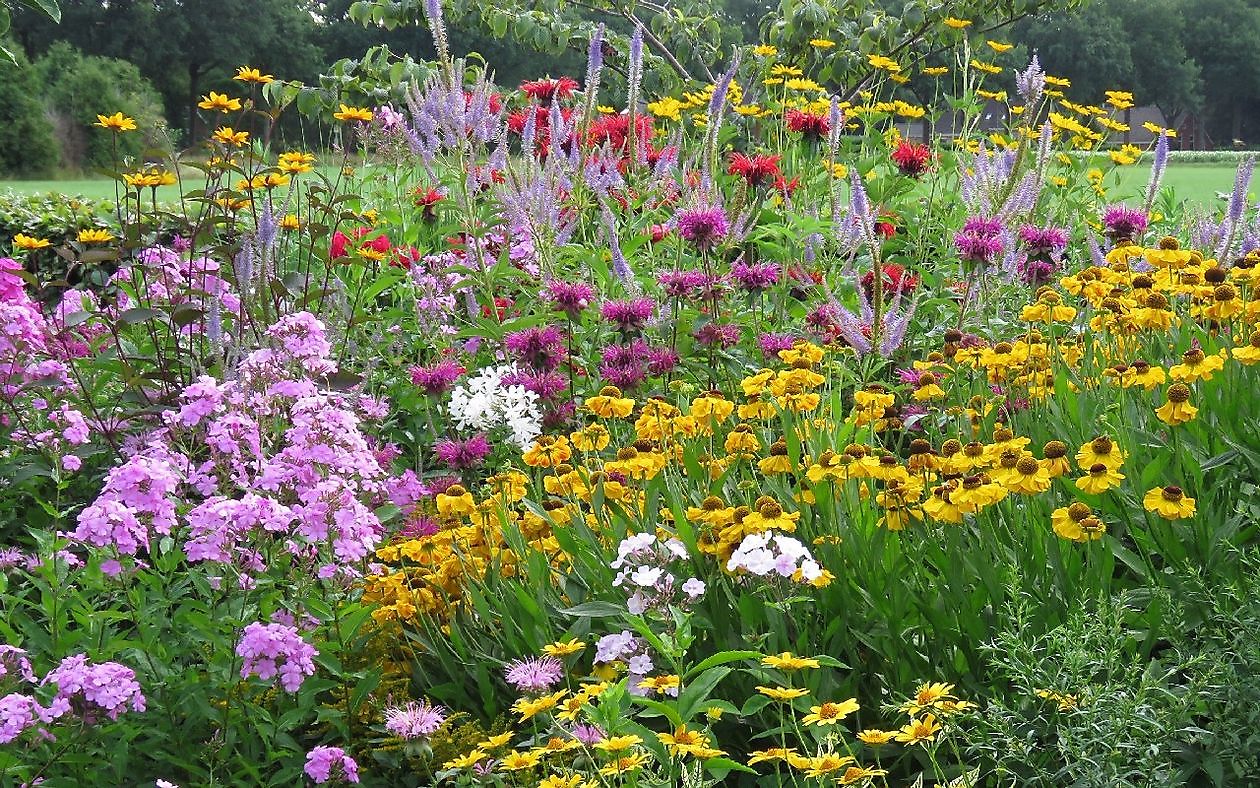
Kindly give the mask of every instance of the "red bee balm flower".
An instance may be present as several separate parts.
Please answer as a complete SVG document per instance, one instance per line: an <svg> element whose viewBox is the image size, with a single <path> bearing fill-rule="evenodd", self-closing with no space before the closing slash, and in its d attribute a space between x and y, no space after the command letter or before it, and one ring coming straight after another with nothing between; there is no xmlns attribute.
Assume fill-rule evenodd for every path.
<svg viewBox="0 0 1260 788"><path fill-rule="evenodd" d="M578 82L570 77L563 77L558 79L547 78L531 81L522 82L521 89L526 95L539 101L542 105L547 106L555 99L565 99L571 97L578 87Z"/></svg>
<svg viewBox="0 0 1260 788"><path fill-rule="evenodd" d="M830 131L830 122L828 118L822 115L789 108L785 116L787 128L793 132L800 133L807 137L819 139L827 135Z"/></svg>
<svg viewBox="0 0 1260 788"><path fill-rule="evenodd" d="M414 203L417 207L422 209L424 219L429 220L436 218L436 205L443 200L445 195L440 190L430 187L426 189L422 187L418 187L414 192Z"/></svg>
<svg viewBox="0 0 1260 788"><path fill-rule="evenodd" d="M919 178L927 170L932 158L932 154L929 148L925 145L913 143L904 140L891 152L891 159L903 175L915 178Z"/></svg>
<svg viewBox="0 0 1260 788"><path fill-rule="evenodd" d="M732 153L728 167L728 173L741 176L748 182L750 186L756 187L767 181L771 181L782 176L778 164L782 156L778 155L766 155L758 154L750 157L742 153Z"/></svg>
<svg viewBox="0 0 1260 788"><path fill-rule="evenodd" d="M884 297L889 298L908 295L918 287L920 281L918 276L909 272L900 265L890 263L883 266L883 282L882 286ZM861 283L868 300L873 297L874 287L874 271L869 271L861 278Z"/></svg>

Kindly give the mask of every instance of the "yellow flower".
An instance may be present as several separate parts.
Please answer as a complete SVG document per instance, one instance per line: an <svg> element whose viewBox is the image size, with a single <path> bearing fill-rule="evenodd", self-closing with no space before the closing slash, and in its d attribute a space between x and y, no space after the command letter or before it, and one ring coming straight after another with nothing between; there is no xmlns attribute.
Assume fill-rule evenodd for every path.
<svg viewBox="0 0 1260 788"><path fill-rule="evenodd" d="M1096 463L1090 466L1086 474L1076 480L1076 486L1083 491L1090 494L1100 494L1105 491L1119 486L1124 479L1124 475L1102 463Z"/></svg>
<svg viewBox="0 0 1260 788"><path fill-rule="evenodd" d="M999 74L1002 72L1002 68L993 64L987 63L973 58L969 63L971 67L979 71L990 74Z"/></svg>
<svg viewBox="0 0 1260 788"><path fill-rule="evenodd" d="M241 110L242 106L241 101L235 98L229 98L226 94L222 94L211 91L208 96L203 96L198 105L201 109L218 111L225 113Z"/></svg>
<svg viewBox="0 0 1260 788"><path fill-rule="evenodd" d="M808 695L808 690L797 688L785 688L761 686L760 685L755 688L760 693L776 701L784 702Z"/></svg>
<svg viewBox="0 0 1260 788"><path fill-rule="evenodd" d="M298 217L294 214L286 214L281 220L279 225L282 230L291 231L295 231L300 229L301 223Z"/></svg>
<svg viewBox="0 0 1260 788"><path fill-rule="evenodd" d="M1006 43L1002 43L992 40L987 40L986 43L993 51L1000 54L1012 49L1014 45Z"/></svg>
<svg viewBox="0 0 1260 788"><path fill-rule="evenodd" d="M443 764L443 769L466 769L471 768L481 761L488 757L487 753L478 748L464 755L451 760Z"/></svg>
<svg viewBox="0 0 1260 788"><path fill-rule="evenodd" d="M1073 694L1063 694L1050 690L1042 689L1036 691L1036 695L1041 698L1051 700L1058 704L1058 710L1063 711L1069 711L1077 707L1079 703L1079 699L1077 695Z"/></svg>
<svg viewBox="0 0 1260 788"><path fill-rule="evenodd" d="M656 692L677 695L680 687L680 676L673 674L664 674L658 676L645 678L639 682L639 688Z"/></svg>
<svg viewBox="0 0 1260 788"><path fill-rule="evenodd" d="M828 49L835 46L835 42L828 39L811 39L808 43L812 46L819 49Z"/></svg>
<svg viewBox="0 0 1260 788"><path fill-rule="evenodd" d="M839 778L839 785L853 785L860 782L870 784L869 782L876 777L882 777L887 775L888 771L882 768L878 768L855 766L849 766Z"/></svg>
<svg viewBox="0 0 1260 788"><path fill-rule="evenodd" d="M896 736L896 732L876 729L867 729L860 731L857 735L858 739L869 746L876 747L886 744L893 740Z"/></svg>
<svg viewBox="0 0 1260 788"><path fill-rule="evenodd" d="M810 707L811 713L802 718L802 724L811 725L823 726L832 725L842 720L860 708L855 698L851 698L842 702L826 702L819 706Z"/></svg>
<svg viewBox="0 0 1260 788"><path fill-rule="evenodd" d="M937 723L934 715L928 714L921 719L913 720L898 731L895 735L896 741L911 745L918 744L926 745L934 739L941 726Z"/></svg>
<svg viewBox="0 0 1260 788"><path fill-rule="evenodd" d="M49 247L52 243L46 239L37 238L20 233L14 235L12 242L14 248L29 251Z"/></svg>
<svg viewBox="0 0 1260 788"><path fill-rule="evenodd" d="M1167 389L1167 402L1155 410L1157 417L1169 425L1176 426L1193 420L1199 409L1189 403L1191 392L1188 386L1182 383L1175 383Z"/></svg>
<svg viewBox="0 0 1260 788"><path fill-rule="evenodd" d="M518 771L535 767L541 762L541 755L534 752L529 752L525 753L513 751L506 754L499 762L499 768L508 771Z"/></svg>
<svg viewBox="0 0 1260 788"><path fill-rule="evenodd" d="M884 56L878 55L868 55L868 61L874 68L887 71L891 73L895 73L900 71L901 67L896 61Z"/></svg>
<svg viewBox="0 0 1260 788"><path fill-rule="evenodd" d="M596 788L598 783L594 781L584 781L580 775L573 775L566 777L559 775L550 775L539 782L537 788Z"/></svg>
<svg viewBox="0 0 1260 788"><path fill-rule="evenodd" d="M291 152L282 153L278 159L277 168L282 172L290 174L299 174L309 172L313 169L315 158L313 154L302 152Z"/></svg>
<svg viewBox="0 0 1260 788"><path fill-rule="evenodd" d="M489 738L477 745L478 749L484 749L489 750L496 749L505 745L511 740L513 733L509 731Z"/></svg>
<svg viewBox="0 0 1260 788"><path fill-rule="evenodd" d="M961 30L971 25L973 21L951 17L947 17L942 21L945 25L951 28Z"/></svg>
<svg viewBox="0 0 1260 788"><path fill-rule="evenodd" d="M1122 110L1129 109L1135 105L1133 94L1131 92L1117 91L1110 91L1105 91L1107 102L1117 109Z"/></svg>
<svg viewBox="0 0 1260 788"><path fill-rule="evenodd" d="M535 698L520 698L513 705L513 710L517 712L523 722L541 713L554 709L568 693L567 689Z"/></svg>
<svg viewBox="0 0 1260 788"><path fill-rule="evenodd" d="M849 173L849 169L844 163L834 163L831 167L831 172L833 177L839 179L846 179Z"/></svg>
<svg viewBox="0 0 1260 788"><path fill-rule="evenodd" d="M638 736L633 734L617 736L607 738L593 745L595 749L601 750L606 753L614 753L627 750L642 743L642 739Z"/></svg>
<svg viewBox="0 0 1260 788"><path fill-rule="evenodd" d="M776 46L765 44L760 44L752 48L753 54L759 57L773 57L778 54L778 50Z"/></svg>
<svg viewBox="0 0 1260 788"><path fill-rule="evenodd" d="M1110 468L1117 469L1122 466L1128 454L1121 450L1108 436L1099 436L1091 441L1082 445L1075 458L1079 466L1083 469L1087 469L1096 464L1100 463Z"/></svg>
<svg viewBox="0 0 1260 788"><path fill-rule="evenodd" d="M1154 487L1146 493L1143 499L1143 505L1145 509L1170 520L1192 517L1196 513L1195 498L1186 497L1182 489L1176 486Z"/></svg>
<svg viewBox="0 0 1260 788"><path fill-rule="evenodd" d="M575 638L568 641L558 641L543 647L542 652L549 656L561 658L573 655L582 651L587 646L584 642Z"/></svg>
<svg viewBox="0 0 1260 788"><path fill-rule="evenodd" d="M927 76L933 76L931 77L941 76L949 72L949 68L945 66L937 66L935 67L927 67L922 69L922 73Z"/></svg>
<svg viewBox="0 0 1260 788"><path fill-rule="evenodd" d="M120 111L110 116L102 115L97 115L98 120L96 126L112 130L119 133L138 129L134 119L123 115Z"/></svg>
<svg viewBox="0 0 1260 788"><path fill-rule="evenodd" d="M709 737L701 732L690 730L684 725L676 728L672 734L657 734L657 738L666 746L671 754L678 755L691 755L697 757L714 757L710 754Z"/></svg>
<svg viewBox="0 0 1260 788"><path fill-rule="evenodd" d="M779 654L763 657L761 665L790 672L808 668L815 669L821 667L817 659L797 657L788 652L783 652Z"/></svg>
<svg viewBox="0 0 1260 788"><path fill-rule="evenodd" d="M952 692L955 685L936 682L930 682L920 686L916 691L915 697L909 700L901 706L902 711L912 716L916 715L922 710L934 707L944 700L953 698Z"/></svg>
<svg viewBox="0 0 1260 788"><path fill-rule="evenodd" d="M250 83L267 84L274 81L274 77L268 74L264 74L258 69L245 66L239 66L237 72L233 80Z"/></svg>
<svg viewBox="0 0 1260 788"><path fill-rule="evenodd" d="M634 772L641 768L647 761L649 756L645 753L636 753L636 754L620 757L599 769L599 775L612 777Z"/></svg>
<svg viewBox="0 0 1260 788"><path fill-rule="evenodd" d="M843 756L833 753L823 753L815 757L803 760L807 777L824 777L856 761L850 756Z"/></svg>
<svg viewBox="0 0 1260 788"><path fill-rule="evenodd" d="M236 131L232 127L227 126L216 129L212 136L213 139L225 145L229 145L233 147L242 147L248 143L249 135L249 131Z"/></svg>
<svg viewBox="0 0 1260 788"><path fill-rule="evenodd" d="M365 122L371 122L373 115L372 110L367 108L353 107L344 104L340 104L340 110L333 115L335 119L346 122L356 121Z"/></svg>
<svg viewBox="0 0 1260 788"><path fill-rule="evenodd" d="M1184 382L1192 382L1200 380L1209 381L1214 373L1222 369L1224 365L1224 359L1218 354L1206 355L1200 348L1193 348L1183 353L1183 363L1170 367L1168 374L1174 380Z"/></svg>
<svg viewBox="0 0 1260 788"><path fill-rule="evenodd" d="M681 114L684 107L683 103L677 99L672 97L664 97L656 101L650 102L646 105L647 111L656 117L677 121L681 119Z"/></svg>
<svg viewBox="0 0 1260 788"><path fill-rule="evenodd" d="M107 230L101 229L85 229L79 231L77 238L78 242L84 244L107 243L114 240L114 236Z"/></svg>
<svg viewBox="0 0 1260 788"><path fill-rule="evenodd" d="M635 401L630 398L624 398L620 390L612 386L604 386L597 396L586 399L585 404L588 410L603 418L624 418L629 416L634 408Z"/></svg>
<svg viewBox="0 0 1260 788"><path fill-rule="evenodd" d="M763 750L759 750L750 752L750 757L746 764L752 766L758 763L779 760L788 760L800 757L797 751L793 748L788 748L780 747Z"/></svg>

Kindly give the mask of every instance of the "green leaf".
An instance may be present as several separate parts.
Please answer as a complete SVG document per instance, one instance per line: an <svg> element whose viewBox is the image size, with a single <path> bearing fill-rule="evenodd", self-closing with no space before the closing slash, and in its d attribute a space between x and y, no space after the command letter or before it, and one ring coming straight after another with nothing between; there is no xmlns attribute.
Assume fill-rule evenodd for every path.
<svg viewBox="0 0 1260 788"><path fill-rule="evenodd" d="M697 679L687 684L677 700L680 714L684 720L690 720L713 691L717 684L731 672L731 668L723 666L711 668L699 675Z"/></svg>
<svg viewBox="0 0 1260 788"><path fill-rule="evenodd" d="M625 608L608 602L596 601L582 603L569 608L561 609L560 613L578 617L595 618L622 615L627 612Z"/></svg>
<svg viewBox="0 0 1260 788"><path fill-rule="evenodd" d="M760 652L752 651L724 651L712 655L699 663L684 675L684 681L712 667L746 659L759 660L763 656Z"/></svg>
<svg viewBox="0 0 1260 788"><path fill-rule="evenodd" d="M55 23L61 23L61 10L57 0L21 0L23 4L41 11Z"/></svg>

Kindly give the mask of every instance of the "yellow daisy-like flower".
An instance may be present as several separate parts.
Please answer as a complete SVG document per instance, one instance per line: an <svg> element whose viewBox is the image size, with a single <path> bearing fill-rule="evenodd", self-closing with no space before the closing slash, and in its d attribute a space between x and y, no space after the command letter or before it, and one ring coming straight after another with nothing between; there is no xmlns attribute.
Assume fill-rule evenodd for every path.
<svg viewBox="0 0 1260 788"><path fill-rule="evenodd" d="M241 101L236 98L229 98L226 94L222 94L211 91L207 96L203 96L201 100L198 104L198 107L205 110L217 111L225 113L242 110L242 106Z"/></svg>
<svg viewBox="0 0 1260 788"><path fill-rule="evenodd" d="M561 658L573 655L582 651L587 646L584 642L575 638L567 641L558 641L544 646L542 650L545 655L554 657Z"/></svg>
<svg viewBox="0 0 1260 788"><path fill-rule="evenodd" d="M835 42L828 39L812 39L808 42L811 46L820 49L829 49L835 46Z"/></svg>
<svg viewBox="0 0 1260 788"><path fill-rule="evenodd" d="M921 73L927 76L935 77L944 75L949 72L949 68L945 66L937 66L933 67L926 67L922 69Z"/></svg>
<svg viewBox="0 0 1260 788"><path fill-rule="evenodd" d="M843 756L833 753L824 753L815 757L804 760L805 772L807 776L818 778L825 777L856 761L850 756Z"/></svg>
<svg viewBox="0 0 1260 788"><path fill-rule="evenodd" d="M1179 425L1193 420L1197 416L1198 408L1189 403L1191 392L1189 387L1182 383L1175 383L1167 389L1167 402L1155 410L1157 416L1162 421L1172 426Z"/></svg>
<svg viewBox="0 0 1260 788"><path fill-rule="evenodd" d="M683 103L677 99L672 97L665 97L653 102L649 102L646 106L647 111L655 117L676 121L680 120L682 111L684 107Z"/></svg>
<svg viewBox="0 0 1260 788"><path fill-rule="evenodd" d="M615 753L624 751L636 746L642 744L642 740L639 736L632 734L619 736L609 737L593 745L594 748L606 753Z"/></svg>
<svg viewBox="0 0 1260 788"><path fill-rule="evenodd" d="M123 115L120 111L111 115L97 115L98 121L94 125L120 133L138 129L134 119Z"/></svg>
<svg viewBox="0 0 1260 788"><path fill-rule="evenodd" d="M901 67L894 59L879 55L871 55L867 57L870 65L877 69L887 71L891 73L895 73L901 71Z"/></svg>
<svg viewBox="0 0 1260 788"><path fill-rule="evenodd" d="M599 784L595 781L584 781L581 775L562 776L560 775L549 775L539 782L537 788L596 788Z"/></svg>
<svg viewBox="0 0 1260 788"><path fill-rule="evenodd" d="M506 754L499 762L498 768L505 771L519 771L532 768L538 765L541 761L541 755L534 752L525 752L525 753L513 751Z"/></svg>
<svg viewBox="0 0 1260 788"><path fill-rule="evenodd" d="M789 652L783 652L779 654L763 657L761 662L764 666L790 672L806 669L815 669L820 667L819 660L794 656Z"/></svg>
<svg viewBox="0 0 1260 788"><path fill-rule="evenodd" d="M373 113L371 109L359 107L353 107L343 104L339 104L340 108L338 112L334 113L334 118L344 122L350 122L357 121L366 123L372 121Z"/></svg>
<svg viewBox="0 0 1260 788"><path fill-rule="evenodd" d="M999 74L1002 72L1002 68L994 64L984 62L973 58L969 63L971 67L979 71L990 74Z"/></svg>
<svg viewBox="0 0 1260 788"><path fill-rule="evenodd" d="M779 702L787 702L805 696L809 694L807 690L798 688L787 688L760 686L755 687L759 693Z"/></svg>
<svg viewBox="0 0 1260 788"><path fill-rule="evenodd" d="M530 719L538 714L554 709L564 698L568 694L568 690L561 690L557 692L535 698L520 698L513 705L513 710L517 712L522 722Z"/></svg>
<svg viewBox="0 0 1260 788"><path fill-rule="evenodd" d="M267 84L274 81L274 77L268 74L264 74L258 69L245 66L239 66L237 72L233 78L234 80L248 83Z"/></svg>
<svg viewBox="0 0 1260 788"><path fill-rule="evenodd" d="M614 777L636 772L648 761L649 757L646 753L636 753L631 755L620 757L599 769L599 774L603 776Z"/></svg>
<svg viewBox="0 0 1260 788"><path fill-rule="evenodd" d="M937 723L934 715L928 714L921 719L913 720L898 731L894 738L899 742L911 745L919 744L924 745L933 741L941 726Z"/></svg>
<svg viewBox="0 0 1260 788"><path fill-rule="evenodd" d="M513 733L509 731L489 738L477 745L477 749L493 750L504 746L511 740Z"/></svg>
<svg viewBox="0 0 1260 788"><path fill-rule="evenodd" d="M857 735L858 739L869 746L876 747L886 744L894 740L896 732L877 729L866 729L861 731Z"/></svg>
<svg viewBox="0 0 1260 788"><path fill-rule="evenodd" d="M282 230L291 231L295 231L301 229L301 223L298 217L294 214L286 214L280 221L279 225Z"/></svg>
<svg viewBox="0 0 1260 788"><path fill-rule="evenodd" d="M987 40L986 45L995 52L1001 54L1013 48L1013 44L999 42L992 40Z"/></svg>
<svg viewBox="0 0 1260 788"><path fill-rule="evenodd" d="M241 147L247 144L250 136L249 131L238 131L228 126L217 128L212 136L214 140L231 147Z"/></svg>
<svg viewBox="0 0 1260 788"><path fill-rule="evenodd" d="M1146 493L1143 499L1143 505L1145 509L1157 514L1166 519L1172 520L1193 517L1196 511L1195 499L1185 496L1183 490L1176 486L1154 487Z"/></svg>
<svg viewBox="0 0 1260 788"><path fill-rule="evenodd" d="M823 726L833 725L841 721L854 712L858 711L860 706L854 697L841 702L826 702L819 706L810 707L811 713L802 718L802 723L808 726L812 725Z"/></svg>
<svg viewBox="0 0 1260 788"><path fill-rule="evenodd" d="M942 22L948 27L961 30L972 25L972 21L968 20L951 17L947 17Z"/></svg>
<svg viewBox="0 0 1260 788"><path fill-rule="evenodd" d="M49 247L52 243L48 240L19 233L14 235L12 242L14 248L29 251Z"/></svg>
<svg viewBox="0 0 1260 788"><path fill-rule="evenodd" d="M765 44L760 44L752 48L753 54L759 57L769 58L778 55L778 50L776 46Z"/></svg>
<svg viewBox="0 0 1260 788"><path fill-rule="evenodd" d="M313 154L302 152L286 152L279 155L277 167L280 171L291 175L309 172L313 169L315 158Z"/></svg>
<svg viewBox="0 0 1260 788"><path fill-rule="evenodd" d="M1088 469L1087 473L1076 480L1076 486L1083 491L1090 494L1099 494L1113 488L1118 487L1125 477L1124 475L1102 463L1096 463Z"/></svg>
<svg viewBox="0 0 1260 788"><path fill-rule="evenodd" d="M454 759L450 760L443 764L443 769L466 769L471 768L488 757L487 753L478 748Z"/></svg>
<svg viewBox="0 0 1260 788"><path fill-rule="evenodd" d="M88 244L107 243L114 240L114 236L108 230L100 229L85 229L79 231L77 237L78 242L84 244Z"/></svg>

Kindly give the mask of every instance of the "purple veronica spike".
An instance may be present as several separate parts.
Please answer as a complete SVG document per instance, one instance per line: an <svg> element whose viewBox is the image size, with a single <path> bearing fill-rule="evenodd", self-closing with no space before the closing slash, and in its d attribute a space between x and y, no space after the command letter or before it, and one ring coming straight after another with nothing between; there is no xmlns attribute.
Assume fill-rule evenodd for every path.
<svg viewBox="0 0 1260 788"><path fill-rule="evenodd" d="M1032 105L1040 98L1045 86L1045 74L1040 65L1037 55L1034 53L1025 72L1016 72L1015 79L1017 91L1025 100L1026 105Z"/></svg>
<svg viewBox="0 0 1260 788"><path fill-rule="evenodd" d="M1149 212L1160 187L1169 155L1169 145L1167 131L1161 131L1155 150L1152 168L1145 195L1145 209Z"/></svg>

